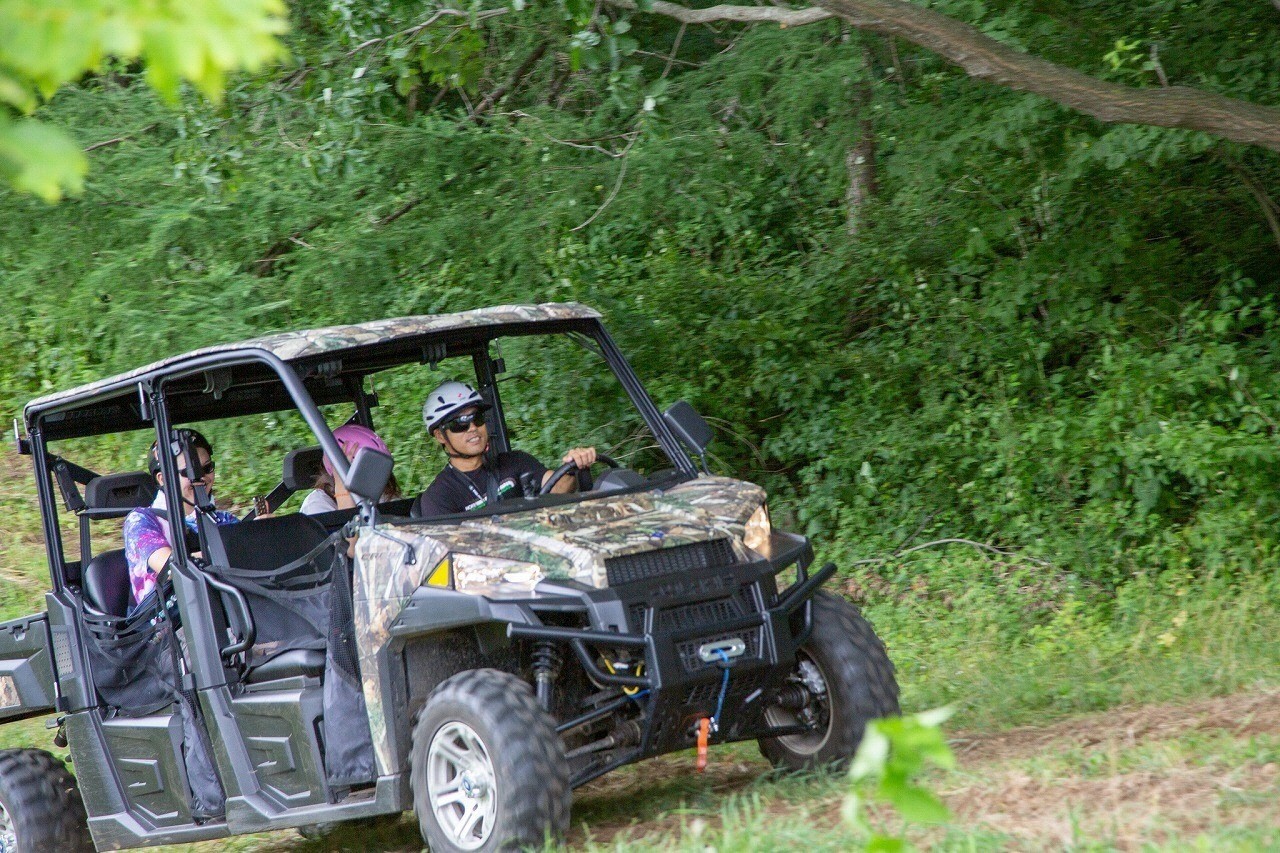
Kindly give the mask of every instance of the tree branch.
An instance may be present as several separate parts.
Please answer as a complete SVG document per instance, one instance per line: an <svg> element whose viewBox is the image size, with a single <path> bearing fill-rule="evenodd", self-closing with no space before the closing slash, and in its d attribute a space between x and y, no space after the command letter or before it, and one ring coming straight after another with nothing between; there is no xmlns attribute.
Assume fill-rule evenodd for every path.
<svg viewBox="0 0 1280 853"><path fill-rule="evenodd" d="M767 6L755 7L720 5L697 10L663 0L654 0L651 11L688 24L727 21L746 23L770 22L785 26L800 26L837 16L859 30L900 37L955 64L973 78L1015 90L1034 93L1107 123L1128 123L1203 131L1233 141L1280 151L1280 110L1189 87L1134 88L1097 79L1074 69L1031 56L998 41L967 24L904 0L822 0L822 6L796 10ZM635 0L603 0L616 8L636 10Z"/></svg>
<svg viewBox="0 0 1280 853"><path fill-rule="evenodd" d="M1046 561L1032 557L1007 549L997 547L989 544L961 538L944 538L894 552L889 556L857 560L850 562L848 566L877 564L887 562L895 558L930 548L951 544L960 544L1003 556L1011 557L1040 566L1052 568L1052 564Z"/></svg>
<svg viewBox="0 0 1280 853"><path fill-rule="evenodd" d="M550 44L544 41L538 45L535 49L514 72L505 84L500 86L485 96L479 104L468 115L468 120L480 123L485 113L510 91L516 88L532 70L545 54Z"/></svg>
<svg viewBox="0 0 1280 853"><path fill-rule="evenodd" d="M511 10L505 7L497 9L472 12L467 10L445 9L438 10L425 20L414 26L387 36L367 40L348 51L343 58L348 58L365 49L398 38L415 35L429 27L437 21L446 16L473 18L478 21L507 14Z"/></svg>
<svg viewBox="0 0 1280 853"><path fill-rule="evenodd" d="M1271 197L1265 188L1251 173L1243 164L1228 156L1221 157L1240 180L1253 197L1259 206L1278 248L1280 248L1280 207Z"/></svg>
<svg viewBox="0 0 1280 853"><path fill-rule="evenodd" d="M619 172L611 191L604 201L588 219L569 230L573 233L590 225L612 202L616 197L620 189L626 174L628 164L627 156L640 134L638 130L619 155L621 162Z"/></svg>
<svg viewBox="0 0 1280 853"><path fill-rule="evenodd" d="M727 5L718 5L702 9L694 9L664 0L654 0L649 11L669 17L686 24L703 24L724 21L743 23L767 22L776 23L784 27L805 25L835 17L834 13L821 8L794 9L775 7L754 7ZM603 0L607 5L635 12L639 7L631 0Z"/></svg>
<svg viewBox="0 0 1280 853"><path fill-rule="evenodd" d="M103 148L115 145L134 138L152 130L159 126L158 122L149 125L133 133L91 144L82 149L86 153Z"/></svg>

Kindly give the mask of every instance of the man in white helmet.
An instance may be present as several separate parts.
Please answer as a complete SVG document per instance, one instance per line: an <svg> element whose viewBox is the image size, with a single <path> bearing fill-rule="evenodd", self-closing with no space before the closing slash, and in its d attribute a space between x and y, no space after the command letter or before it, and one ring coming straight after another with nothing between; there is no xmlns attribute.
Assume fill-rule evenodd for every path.
<svg viewBox="0 0 1280 853"><path fill-rule="evenodd" d="M490 407L472 386L458 381L447 381L433 390L424 405L423 417L427 432L442 446L449 462L417 500L414 515L425 517L459 513L480 509L505 498L523 493L522 484L531 483L539 487L547 482L552 473L530 454L520 451L489 454L490 442L484 415ZM595 447L574 447L564 454L562 463L574 462L581 469L589 468L597 459ZM576 488L577 479L564 475L551 491L558 493L570 492Z"/></svg>

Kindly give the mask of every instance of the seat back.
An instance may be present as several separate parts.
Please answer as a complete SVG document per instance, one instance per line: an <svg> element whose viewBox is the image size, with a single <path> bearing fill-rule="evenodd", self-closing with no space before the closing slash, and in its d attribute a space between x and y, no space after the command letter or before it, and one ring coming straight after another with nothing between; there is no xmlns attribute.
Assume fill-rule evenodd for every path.
<svg viewBox="0 0 1280 853"><path fill-rule="evenodd" d="M245 662L250 670L289 650L308 649L323 651L326 647L329 622L330 588L337 547L332 542L322 548L328 538L325 528L312 517L300 513L216 527L216 533L226 553L227 565L211 565L206 571L238 589L245 599L256 630L256 641ZM318 551L309 561L301 562L311 551ZM224 610L231 614L235 611L224 603Z"/></svg>
<svg viewBox="0 0 1280 853"><path fill-rule="evenodd" d="M132 593L129 577L129 570L123 548L101 553L92 558L82 571L82 592L87 603L102 613L117 616L125 616L132 601Z"/></svg>
<svg viewBox="0 0 1280 853"><path fill-rule="evenodd" d="M231 567L258 572L270 572L304 556L326 539L328 534L323 526L311 516L296 513L223 526L218 529Z"/></svg>
<svg viewBox="0 0 1280 853"><path fill-rule="evenodd" d="M316 480L323 469L323 451L319 445L292 450L285 456L282 467L282 482L292 493L314 488Z"/></svg>
<svg viewBox="0 0 1280 853"><path fill-rule="evenodd" d="M158 489L155 479L147 472L127 472L96 477L86 485L84 497L85 506L95 518L122 517L134 508L149 506L155 499Z"/></svg>
<svg viewBox="0 0 1280 853"><path fill-rule="evenodd" d="M88 525L90 519L107 519L124 517L135 508L148 506L154 501L158 488L155 480L148 472L125 472L98 476L87 482L84 494L85 507L80 511L82 560L88 553ZM80 574L81 589L87 603L101 613L116 616L125 616L132 602L132 590L124 550L110 550L92 557L83 567Z"/></svg>

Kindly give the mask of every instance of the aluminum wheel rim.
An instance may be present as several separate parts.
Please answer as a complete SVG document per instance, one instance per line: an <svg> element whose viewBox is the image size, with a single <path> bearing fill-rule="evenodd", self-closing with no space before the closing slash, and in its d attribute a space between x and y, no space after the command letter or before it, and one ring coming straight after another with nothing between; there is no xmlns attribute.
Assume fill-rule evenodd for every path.
<svg viewBox="0 0 1280 853"><path fill-rule="evenodd" d="M826 744L832 731L835 712L828 675L814 658L802 650L797 653L797 670L801 661L807 661L816 669L826 688L823 699L814 698L816 703L824 704L827 715L826 726L806 734L786 735L776 738L777 742L797 755L812 756L820 752ZM797 714L777 706L766 708L765 717L770 726L777 727L796 725L801 722Z"/></svg>
<svg viewBox="0 0 1280 853"><path fill-rule="evenodd" d="M17 849L16 833L6 806L0 801L0 853L16 853Z"/></svg>
<svg viewBox="0 0 1280 853"><path fill-rule="evenodd" d="M496 780L492 761L481 739L471 727L459 721L452 721L441 726L434 735L428 749L426 773L430 806L436 823L454 845L463 850L475 850L484 845L493 831L496 818Z"/></svg>

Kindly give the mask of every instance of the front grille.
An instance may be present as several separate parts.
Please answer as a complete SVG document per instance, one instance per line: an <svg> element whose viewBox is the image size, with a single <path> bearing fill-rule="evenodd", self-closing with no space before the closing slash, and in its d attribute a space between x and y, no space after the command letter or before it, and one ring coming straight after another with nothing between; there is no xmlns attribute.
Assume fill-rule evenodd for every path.
<svg viewBox="0 0 1280 853"><path fill-rule="evenodd" d="M694 602L656 608L652 629L653 633L684 634L700 629L714 629L717 625L759 612L751 585L740 586L736 593ZM631 630L638 632L646 630L645 620L650 606L647 602L632 602L628 608L628 622Z"/></svg>
<svg viewBox="0 0 1280 853"><path fill-rule="evenodd" d="M604 561L610 587L640 582L673 574L732 564L736 560L730 540L722 538L708 541L653 550L611 558Z"/></svg>
<svg viewBox="0 0 1280 853"><path fill-rule="evenodd" d="M701 626L710 627L733 620L743 615L741 604L733 597L716 600L699 602L660 610L655 630L671 632L679 632L686 629L695 629Z"/></svg>

